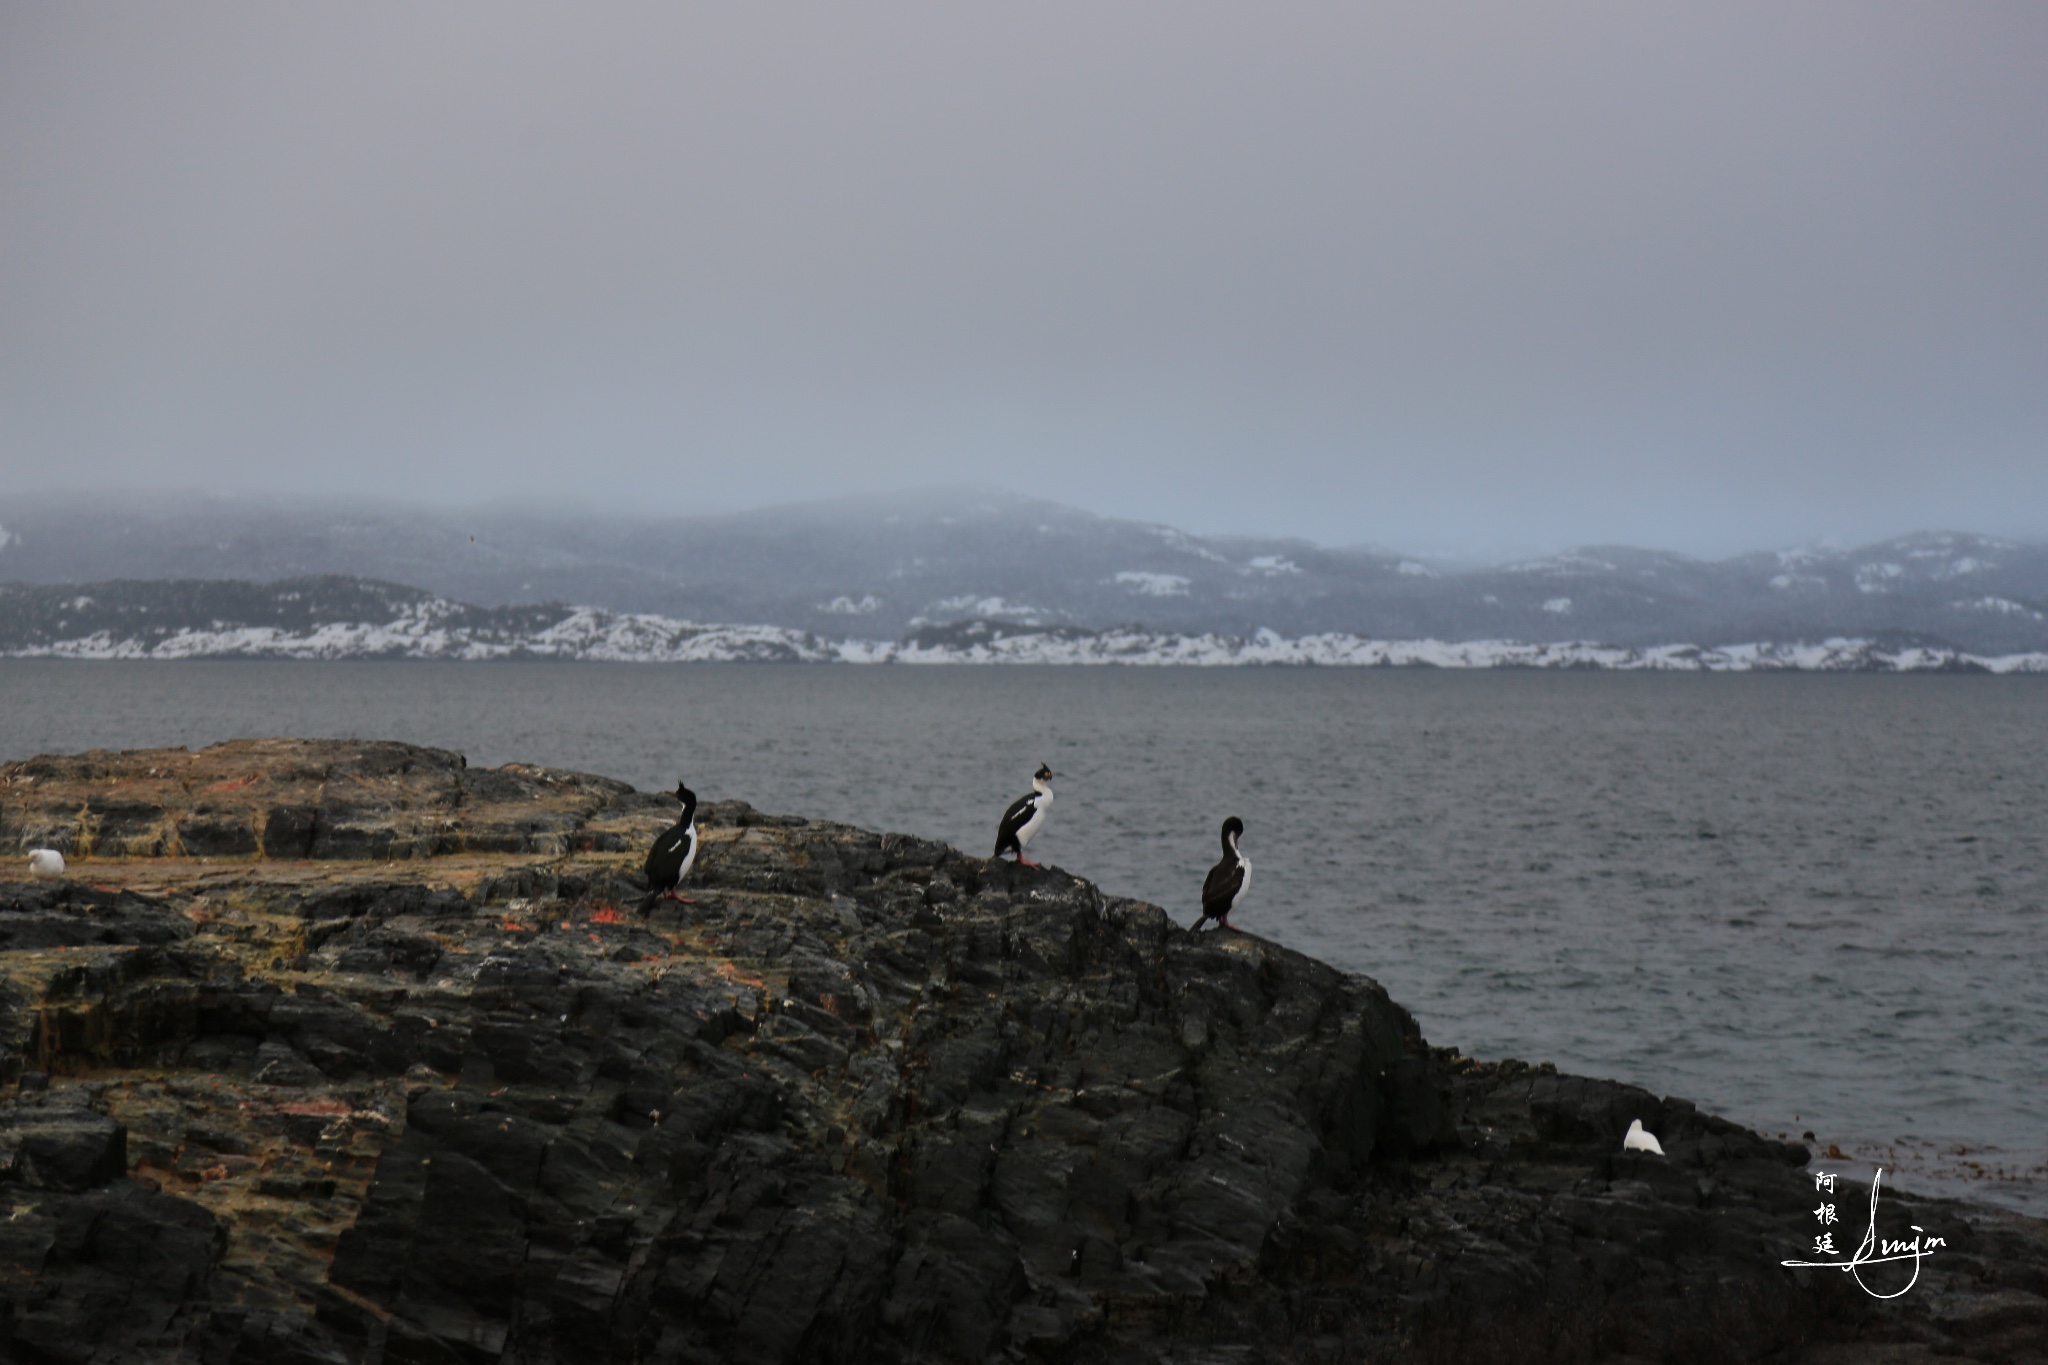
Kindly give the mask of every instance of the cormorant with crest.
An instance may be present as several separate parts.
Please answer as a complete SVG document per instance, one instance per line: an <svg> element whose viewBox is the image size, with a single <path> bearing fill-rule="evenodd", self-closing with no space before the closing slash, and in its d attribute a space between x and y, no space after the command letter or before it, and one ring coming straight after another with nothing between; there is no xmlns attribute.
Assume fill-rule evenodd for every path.
<svg viewBox="0 0 2048 1365"><path fill-rule="evenodd" d="M1043 825L1055 798L1048 782L1055 774L1042 764L1033 776L1033 791L1011 804L1004 814L1000 823L993 857L999 857L1006 851L1013 852L1019 865L1033 868L1040 866L1026 858L1024 850Z"/></svg>
<svg viewBox="0 0 2048 1365"><path fill-rule="evenodd" d="M647 914L657 901L664 899L695 903L678 893L678 887L693 865L699 849L699 836L694 821L698 801L695 793L679 781L675 796L683 806L680 820L657 838L647 857L644 870L649 892L638 907L639 913Z"/></svg>
<svg viewBox="0 0 2048 1365"><path fill-rule="evenodd" d="M1191 930L1199 930L1212 918L1222 927L1236 931L1227 918L1242 896L1249 883L1251 872L1250 860L1238 851L1238 840L1244 829L1242 821L1233 815L1223 823L1221 830L1223 857L1208 873L1202 889L1202 914Z"/></svg>

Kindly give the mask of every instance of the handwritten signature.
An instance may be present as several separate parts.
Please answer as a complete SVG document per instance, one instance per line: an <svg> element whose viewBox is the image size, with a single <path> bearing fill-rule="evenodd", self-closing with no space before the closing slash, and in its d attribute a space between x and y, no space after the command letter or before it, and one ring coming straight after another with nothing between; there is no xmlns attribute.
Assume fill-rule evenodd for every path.
<svg viewBox="0 0 2048 1365"><path fill-rule="evenodd" d="M1916 1236L1909 1240L1880 1239L1875 1230L1882 1171L1878 1167L1871 1182L1869 1222L1863 1240L1847 1259L1823 1261L1784 1260L1780 1265L1793 1268L1830 1268L1842 1270L1853 1276L1861 1288L1874 1299L1891 1299L1905 1295L1917 1282L1923 1257L1946 1245L1945 1238L1929 1235L1918 1225L1910 1225ZM1861 1270L1864 1266L1909 1261L1913 1263L1913 1275L1903 1287L1891 1293L1881 1293L1863 1280ZM1832 1249L1832 1238L1823 1238L1819 1249Z"/></svg>

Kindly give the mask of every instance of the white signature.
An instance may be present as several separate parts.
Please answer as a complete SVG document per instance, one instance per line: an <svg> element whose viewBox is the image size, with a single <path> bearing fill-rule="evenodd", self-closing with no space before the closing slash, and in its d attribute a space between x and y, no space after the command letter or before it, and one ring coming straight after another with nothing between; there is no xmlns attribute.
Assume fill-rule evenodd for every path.
<svg viewBox="0 0 2048 1365"><path fill-rule="evenodd" d="M1849 1272L1870 1297L1881 1299L1897 1298L1909 1291L1917 1283L1922 1257L1946 1245L1944 1237L1926 1235L1920 1225L1910 1225L1916 1236L1909 1240L1880 1239L1875 1228L1882 1169L1877 1168L1870 1189L1870 1218L1862 1241L1847 1259L1824 1261L1784 1260L1781 1265L1794 1268L1833 1268ZM1861 1266L1908 1261L1913 1262L1913 1273L1906 1285L1891 1293L1880 1293L1861 1279ZM1816 1250L1832 1250L1832 1236L1821 1238Z"/></svg>

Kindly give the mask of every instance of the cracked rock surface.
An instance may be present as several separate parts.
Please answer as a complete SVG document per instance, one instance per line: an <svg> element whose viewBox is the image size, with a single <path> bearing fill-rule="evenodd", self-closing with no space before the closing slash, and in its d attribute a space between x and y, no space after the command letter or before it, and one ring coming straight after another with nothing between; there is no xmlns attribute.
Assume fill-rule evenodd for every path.
<svg viewBox="0 0 2048 1365"><path fill-rule="evenodd" d="M396 744L263 740L185 750L51 756L0 766L0 849L59 846L73 863L63 882L0 884L0 1358L30 1362L1193 1361L2023 1361L2048 1359L2048 1225L2001 1211L1886 1195L1885 1235L1917 1222L1948 1240L1908 1295L1880 1304L1838 1272L1781 1268L1809 1252L1814 1192L1804 1152L1635 1088L1432 1048L1379 986L1248 934L1190 934L1155 907L1111 896L1057 869L1025 870L920 840L710 802L689 903L635 916L640 857L675 805L603 778L526 766L472 771L454 754ZM1636 1117L1664 1141L1663 1158L1619 1150Z"/></svg>

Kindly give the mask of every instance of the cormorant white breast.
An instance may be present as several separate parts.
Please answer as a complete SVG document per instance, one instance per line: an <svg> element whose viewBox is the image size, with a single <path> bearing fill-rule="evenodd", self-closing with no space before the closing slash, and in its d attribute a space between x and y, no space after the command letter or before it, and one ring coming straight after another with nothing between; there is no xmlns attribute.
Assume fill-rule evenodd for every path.
<svg viewBox="0 0 2048 1365"><path fill-rule="evenodd" d="M1026 858L1024 851L1044 823L1054 800L1054 794L1048 784L1054 773L1042 763L1033 778L1033 791L1011 804L1004 814L1000 823L993 857L1000 857L1005 851L1014 852L1018 865L1030 867L1040 866Z"/></svg>
<svg viewBox="0 0 2048 1365"><path fill-rule="evenodd" d="M1235 909L1250 881L1251 862L1238 851L1238 840L1244 830L1243 821L1232 815L1221 826L1222 859L1207 873L1202 890L1202 913L1192 930L1199 930L1212 918L1224 928L1235 930L1228 920L1229 913Z"/></svg>
<svg viewBox="0 0 2048 1365"><path fill-rule="evenodd" d="M678 894L678 887L693 865L699 849L699 835L693 821L698 802L696 794L679 780L676 796L683 806L680 820L657 838L647 857L644 868L649 892L637 908L644 916L658 900L668 899L691 903L690 898Z"/></svg>

